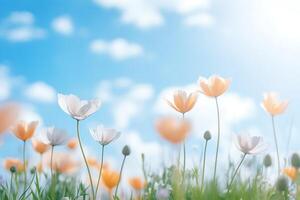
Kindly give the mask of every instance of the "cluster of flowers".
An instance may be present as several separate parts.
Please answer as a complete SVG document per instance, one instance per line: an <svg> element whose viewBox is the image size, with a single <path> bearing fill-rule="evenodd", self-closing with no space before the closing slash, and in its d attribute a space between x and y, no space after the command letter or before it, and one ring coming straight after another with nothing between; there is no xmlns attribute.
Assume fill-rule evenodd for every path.
<svg viewBox="0 0 300 200"><path fill-rule="evenodd" d="M41 160L36 167L38 172L45 172L43 165L43 155L50 150L48 164L50 169L52 182L55 186L56 177L55 173L71 173L75 171L80 167L80 163L73 159L69 154L63 153L55 153L54 150L56 146L67 144L70 150L74 150L79 146L88 175L89 181L90 195L93 200L97 199L101 180L106 187L110 196L118 200L118 189L126 157L130 155L130 149L126 144L122 151L124 157L119 171L114 170L104 163L104 153L105 147L118 138L121 133L114 129L104 127L100 125L90 129L91 137L100 144L101 150L101 158L100 163L95 159L86 156L81 140L80 133L80 121L84 120L94 113L100 108L101 102L98 100L82 100L74 95L68 95L58 94L58 103L61 109L76 121L76 126L77 138L69 138L64 130L54 127L43 128L39 134L35 134L38 123L37 121L27 123L23 121L16 122L18 109L16 105L12 104L5 105L0 108L0 118L4 120L0 124L0 133L10 129L15 136L23 142L23 161L13 158L9 158L4 161L4 167L12 173L19 173L23 175L24 193L29 184L27 184L28 159L26 159L26 143L31 140L33 149L41 155ZM180 118L168 117L162 117L156 121L155 126L159 134L165 139L173 144L179 145L183 147L183 161L181 169L180 159L178 159L177 167L182 181L184 183L186 166L186 149L185 144L192 126L185 117L189 111L193 109L197 101L198 95L204 95L215 100L217 115L217 141L213 176L213 180L216 181L221 130L221 122L219 104L219 98L228 90L231 80L218 76L212 76L207 79L199 79L199 89L189 94L185 91L181 90L176 91L173 96L173 100L168 100L167 103L174 109L181 114ZM293 167L281 169L274 117L284 112L288 105L288 101L280 101L275 93L266 93L262 102L262 106L266 112L270 114L272 121L274 137L277 155L278 172L279 176L283 172L293 180L295 180L300 166L300 157L298 167ZM234 172L229 185L230 187L246 156L252 154L257 154L263 152L267 147L261 136L241 135L237 135L235 141L237 149L241 151L243 155L241 160ZM135 189L137 198L140 199L141 191L147 186L147 175L143 178L137 177L129 178L129 184ZM208 142L212 137L210 131L204 132L205 145L203 159L201 190L204 190L205 161ZM163 188L157 192L158 199L167 198L169 192ZM98 177L96 183L92 177L91 168L97 169ZM268 163L271 157L266 157L264 163ZM14 124L12 128L10 126Z"/></svg>
<svg viewBox="0 0 300 200"><path fill-rule="evenodd" d="M47 127L42 129L39 134L35 134L38 125L38 121L27 122L23 121L16 121L18 107L12 104L4 105L0 110L0 116L6 116L0 119L7 119L1 123L1 131L5 132L8 129L19 139L23 142L23 161L15 158L8 158L4 160L4 167L11 172L11 177L16 173L23 175L24 193L31 184L27 184L28 179L27 174L28 159L26 157L26 145L29 140L31 140L32 146L35 151L40 154L40 161L33 170L37 170L40 173L45 172L43 166L43 155L51 149L48 161L48 163L51 173L51 177L55 186L56 177L54 172L62 174L70 174L79 170L81 163L72 158L71 154L59 152L54 153L55 146L65 145L65 143L70 150L75 150L79 145L88 174L90 183L90 191L92 198L96 200L101 178L103 183L108 191L110 196L112 196L112 190L116 187L114 197L117 197L118 188L121 178L122 172L126 157L130 155L130 148L126 144L121 151L124 156L120 172L113 170L109 166L104 164L104 148L119 137L121 133L113 128L106 128L102 124L90 129L90 132L93 139L100 144L102 148L101 160L100 164L97 160L90 157L86 157L84 151L80 136L80 129L79 127L80 121L85 119L97 111L100 106L100 100L80 100L76 95L66 95L58 94L58 103L62 110L76 120L77 124L77 138L69 138L66 132L62 129L55 127ZM144 188L145 184L140 177L129 178L130 185L138 192ZM97 181L93 183L90 167L94 167L99 174Z"/></svg>
<svg viewBox="0 0 300 200"><path fill-rule="evenodd" d="M198 80L199 89L189 94L185 91L181 90L176 91L173 96L173 101L167 100L167 103L174 109L182 115L182 118L166 117L161 118L157 121L156 126L158 133L165 139L174 144L182 144L183 148L183 177L184 179L185 167L185 142L190 131L191 127L190 123L185 119L185 115L191 110L192 110L197 101L198 93L214 99L216 104L218 128L214 170L213 180L216 181L216 177L221 130L220 125L220 113L218 101L220 96L224 94L228 89L231 81L228 79L218 76L212 76L207 79L203 78ZM247 134L236 135L235 143L237 148L243 153L243 157L234 173L230 183L231 185L243 161L248 154L257 154L263 152L268 147L261 136L252 136ZM278 171L278 175L281 172L278 145L274 121L275 116L283 113L286 109L288 105L288 101L280 101L276 93L265 93L261 106L266 112L270 114L272 121L274 137L277 155ZM211 135L209 131L204 133L205 145L203 158L202 183L202 189L204 185L205 163L207 142L211 139ZM287 168L282 171L286 174L296 173L294 168L291 170Z"/></svg>

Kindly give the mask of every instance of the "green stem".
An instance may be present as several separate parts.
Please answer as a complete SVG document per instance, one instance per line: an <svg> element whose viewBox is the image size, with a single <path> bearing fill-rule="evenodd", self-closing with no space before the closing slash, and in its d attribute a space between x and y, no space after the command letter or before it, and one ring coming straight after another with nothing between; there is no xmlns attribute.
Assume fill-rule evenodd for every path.
<svg viewBox="0 0 300 200"><path fill-rule="evenodd" d="M15 174L11 172L10 183L10 194L13 194L13 174Z"/></svg>
<svg viewBox="0 0 300 200"><path fill-rule="evenodd" d="M206 140L205 143L204 151L203 158L203 166L202 175L201 188L201 192L202 192L204 187L204 183L205 169L206 157L206 153L208 140Z"/></svg>
<svg viewBox="0 0 300 200"><path fill-rule="evenodd" d="M278 145L276 132L275 125L274 116L270 117L272 118L272 122L273 132L274 138L276 149L277 157L278 171L278 175L280 175L280 171L281 169L280 165L279 150Z"/></svg>
<svg viewBox="0 0 300 200"><path fill-rule="evenodd" d="M241 167L242 163L244 160L247 154L245 153L242 158L239 164L234 173L228 188L228 191L230 189L236 175L240 167Z"/></svg>
<svg viewBox="0 0 300 200"><path fill-rule="evenodd" d="M216 96L215 98L217 113L218 128L217 143L217 147L216 151L215 160L214 172L213 179L215 183L216 180L216 173L217 169L218 155L219 150L220 134L220 113L219 109L218 100Z"/></svg>
<svg viewBox="0 0 300 200"><path fill-rule="evenodd" d="M25 191L27 183L27 179L26 164L26 159L25 155L26 145L26 141L23 141L23 159L24 173L24 191Z"/></svg>
<svg viewBox="0 0 300 200"><path fill-rule="evenodd" d="M146 171L145 168L145 158L143 153L141 157L142 157L142 169L145 181L146 181L146 184L148 182L147 177Z"/></svg>
<svg viewBox="0 0 300 200"><path fill-rule="evenodd" d="M121 179L123 169L126 157L127 156L124 156L121 167L120 172L120 174L117 186L115 191L114 198L118 197L117 196L117 193L118 189Z"/></svg>
<svg viewBox="0 0 300 200"><path fill-rule="evenodd" d="M85 164L87 169L90 182L92 193L92 199L95 200L94 188L93 185L91 173L87 162L86 157L84 153L83 148L81 142L79 130L79 120L77 120L77 134L78 140L82 155L84 159Z"/></svg>
<svg viewBox="0 0 300 200"><path fill-rule="evenodd" d="M51 176L51 180L53 177L53 158L54 146L51 146L51 151L50 164Z"/></svg>
<svg viewBox="0 0 300 200"><path fill-rule="evenodd" d="M185 176L186 160L186 153L185 140L183 143L183 168L182 181L183 184ZM185 118L185 116L183 112L182 119L183 121Z"/></svg>
<svg viewBox="0 0 300 200"><path fill-rule="evenodd" d="M97 182L96 190L95 191L95 197L97 197L97 194L100 182L102 171L103 165L104 153L104 149L105 145L102 145L101 161L101 163L99 175Z"/></svg>

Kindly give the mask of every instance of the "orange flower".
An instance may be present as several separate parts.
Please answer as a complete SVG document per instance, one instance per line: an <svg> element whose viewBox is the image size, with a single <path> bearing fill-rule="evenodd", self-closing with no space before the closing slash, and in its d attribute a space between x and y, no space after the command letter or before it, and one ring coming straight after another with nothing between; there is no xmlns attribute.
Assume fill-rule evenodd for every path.
<svg viewBox="0 0 300 200"><path fill-rule="evenodd" d="M202 91L206 96L213 97L217 97L221 95L228 89L230 84L230 80L228 79L226 79L216 75L214 75L206 79L199 79L199 84Z"/></svg>
<svg viewBox="0 0 300 200"><path fill-rule="evenodd" d="M46 152L50 147L49 145L44 143L41 141L37 139L32 139L32 144L33 148L37 153L42 154Z"/></svg>
<svg viewBox="0 0 300 200"><path fill-rule="evenodd" d="M288 167L283 169L283 173L287 176L293 181L295 181L297 179L298 173L296 168L292 167Z"/></svg>
<svg viewBox="0 0 300 200"><path fill-rule="evenodd" d="M288 105L288 101L279 101L278 96L276 93L266 93L265 95L264 93L264 98L262 104L261 104L262 106L265 110L267 112L273 116L281 114L285 111Z"/></svg>
<svg viewBox="0 0 300 200"><path fill-rule="evenodd" d="M67 147L72 150L77 148L78 144L78 143L76 138L73 138L69 140L67 144Z"/></svg>
<svg viewBox="0 0 300 200"><path fill-rule="evenodd" d="M53 156L53 164L52 169L59 173L66 174L70 174L76 172L79 168L79 163L74 160L71 156L70 154L62 153L55 153ZM48 157L48 163L51 168L51 163L50 163L51 161Z"/></svg>
<svg viewBox="0 0 300 200"><path fill-rule="evenodd" d="M188 122L174 118L169 117L165 117L160 119L156 122L156 128L160 135L165 139L175 144L182 143L180 142L184 141L187 136L190 129L190 125Z"/></svg>
<svg viewBox="0 0 300 200"><path fill-rule="evenodd" d="M129 179L129 183L132 187L133 188L138 191L143 189L146 185L146 183L139 177L134 177Z"/></svg>
<svg viewBox="0 0 300 200"><path fill-rule="evenodd" d="M9 171L10 171L11 168L14 167L16 168L17 172L22 172L24 170L24 166L22 161L18 159L12 158L8 158L4 160L4 168Z"/></svg>
<svg viewBox="0 0 300 200"><path fill-rule="evenodd" d="M25 121L20 121L16 126L12 128L13 133L20 139L24 141L28 140L29 139L34 135L36 127L37 127L38 123L38 121L33 121L29 123L23 122Z"/></svg>
<svg viewBox="0 0 300 200"><path fill-rule="evenodd" d="M102 181L110 193L114 187L118 184L119 178L120 177L118 172L108 169L103 169L102 176Z"/></svg>
<svg viewBox="0 0 300 200"><path fill-rule="evenodd" d="M19 111L19 106L16 104L12 103L8 103L6 104L1 106L0 109L0 134L5 132L6 131L14 124L18 117Z"/></svg>
<svg viewBox="0 0 300 200"><path fill-rule="evenodd" d="M87 162L89 166L96 168L98 168L99 164L97 160L95 158L91 157L87 157Z"/></svg>
<svg viewBox="0 0 300 200"><path fill-rule="evenodd" d="M188 96L187 93L185 91L179 90L175 92L173 96L173 103L169 101L167 101L168 104L177 111L183 114L191 110L194 106L196 102L197 98L197 94L196 92L190 93Z"/></svg>

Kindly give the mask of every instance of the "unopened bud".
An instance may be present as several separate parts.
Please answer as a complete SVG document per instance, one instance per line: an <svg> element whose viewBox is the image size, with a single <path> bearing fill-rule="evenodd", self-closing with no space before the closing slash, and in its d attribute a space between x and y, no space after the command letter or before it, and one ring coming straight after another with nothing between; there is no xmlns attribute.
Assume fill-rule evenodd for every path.
<svg viewBox="0 0 300 200"><path fill-rule="evenodd" d="M284 192L288 190L288 181L286 177L282 176L281 176L277 179L276 184L276 189L280 192Z"/></svg>
<svg viewBox="0 0 300 200"><path fill-rule="evenodd" d="M267 168L271 166L272 164L272 159L270 155L268 154L264 157L263 162L264 166Z"/></svg>
<svg viewBox="0 0 300 200"><path fill-rule="evenodd" d="M203 134L204 139L208 141L209 140L211 139L211 135L210 131L205 131L204 136Z"/></svg>
<svg viewBox="0 0 300 200"><path fill-rule="evenodd" d="M13 165L10 169L11 174L12 173L15 173L16 171L16 167L14 166Z"/></svg>
<svg viewBox="0 0 300 200"><path fill-rule="evenodd" d="M300 157L297 153L293 153L291 157L291 162L292 166L296 168L297 169L299 169L300 167Z"/></svg>
<svg viewBox="0 0 300 200"><path fill-rule="evenodd" d="M31 174L34 174L36 171L36 167L32 167L30 171Z"/></svg>
<svg viewBox="0 0 300 200"><path fill-rule="evenodd" d="M131 151L128 145L125 145L122 150L122 154L125 156L126 156L130 155Z"/></svg>

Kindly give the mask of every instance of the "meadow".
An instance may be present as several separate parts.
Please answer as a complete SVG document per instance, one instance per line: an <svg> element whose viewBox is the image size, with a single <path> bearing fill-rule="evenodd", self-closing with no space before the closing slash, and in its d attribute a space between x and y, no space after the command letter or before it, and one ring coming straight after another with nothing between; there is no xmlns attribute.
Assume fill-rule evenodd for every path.
<svg viewBox="0 0 300 200"><path fill-rule="evenodd" d="M284 114L288 106L288 101L280 100L277 93L265 93L261 103L262 109L266 110L266 117L269 117L272 128L274 145L276 153L275 158L265 153L269 147L262 136L247 134L237 134L233 142L240 153L237 164L228 160L227 171L222 171L223 177L218 176L219 164L219 148L222 143L222 114L219 107L222 100L222 95L226 93L232 83L230 79L215 75L206 79L204 78L198 80L198 90L191 93L181 90L174 91L173 98L166 100L167 104L178 113L178 117L170 116L159 116L153 123L153 127L165 142L171 144L178 155L176 162L164 167L159 172L151 170L147 167L147 157L142 153L140 157L142 164L138 170L143 171L143 176L123 178L123 171L126 166L126 160L134 150L126 144L119 153L122 157L122 162L118 169L113 169L106 160L106 148L123 134L119 130L101 125L90 128L91 138L99 144L98 160L87 156L82 142L81 121L86 120L102 106L99 99L83 100L73 94L57 94L57 103L66 116L74 119L76 137L70 139L62 128L54 127L44 127L38 132L39 121L22 121L18 115L20 108L17 103L3 102L0 109L0 133L5 134L13 134L23 147L22 154L16 158L8 157L3 159L3 167L6 172L1 181L0 190L0 200L21 200L25 199L40 200L70 200L85 199L90 200L103 199L124 200L122 199L170 200L229 200L234 199L238 200L291 199L300 199L299 185L300 181L298 177L300 165L300 156L296 153L292 153L282 167L283 160L278 148L276 120L278 116ZM190 168L186 168L187 151L190 147L185 145L188 140L192 126L187 117L197 102L198 95L208 96L216 107L215 118L216 134L211 134L210 130L204 131L201 143L203 154L199 156L201 164ZM213 168L207 168L207 148L211 143L211 139L216 141ZM245 167L245 158L250 158L250 166L255 176L244 178L241 169ZM27 155L30 147L40 155L39 162ZM80 150L81 155L80 162L73 158L74 150ZM56 147L65 145L68 151L60 152ZM275 181L270 181L268 171L272 170L277 172L275 174L271 173ZM261 155L262 159L255 160L255 155ZM213 176L207 176L208 172ZM215 139L211 135L216 135ZM82 169L82 173L77 172Z"/></svg>

